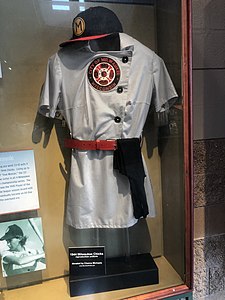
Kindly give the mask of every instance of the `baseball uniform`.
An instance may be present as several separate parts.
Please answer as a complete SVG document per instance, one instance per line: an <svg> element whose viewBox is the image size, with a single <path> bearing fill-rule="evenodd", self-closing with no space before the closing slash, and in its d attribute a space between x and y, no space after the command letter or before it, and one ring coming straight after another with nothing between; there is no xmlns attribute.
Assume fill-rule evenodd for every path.
<svg viewBox="0 0 225 300"><path fill-rule="evenodd" d="M1 264L2 262L3 277L9 276L26 273L27 272L31 272L45 269L46 267L44 263L37 259L25 264L21 264L21 265L10 262L5 261L5 257L12 257L10 256L17 258L17 259L29 256L34 256L38 254L37 250L31 249L30 249L24 246L24 247L23 251L15 251L5 250L2 254L2 259Z"/></svg>
<svg viewBox="0 0 225 300"><path fill-rule="evenodd" d="M158 55L135 39L124 33L119 33L121 47L119 51L94 51L88 43L79 48L73 45L62 48L49 59L46 77L41 95L39 111L45 116L54 118L58 109L68 124L73 139L82 140L107 140L137 138L141 136L150 105L154 104L156 112L164 111L169 99L178 97L163 61ZM129 182L127 177L119 173L113 166L113 150L84 150L72 149L72 156L67 208L67 223L76 228L125 228L133 225L138 221L134 216ZM143 161L146 176L144 183L149 212L148 217L155 217L155 209L151 184L146 165Z"/></svg>

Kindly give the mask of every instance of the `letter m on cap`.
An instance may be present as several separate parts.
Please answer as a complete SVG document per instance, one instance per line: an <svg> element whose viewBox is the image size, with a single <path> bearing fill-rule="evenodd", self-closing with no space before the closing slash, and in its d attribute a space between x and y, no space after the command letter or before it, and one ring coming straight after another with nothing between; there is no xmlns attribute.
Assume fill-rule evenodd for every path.
<svg viewBox="0 0 225 300"><path fill-rule="evenodd" d="M82 35L85 29L85 22L82 18L78 17L74 20L74 33L77 37L78 36Z"/></svg>

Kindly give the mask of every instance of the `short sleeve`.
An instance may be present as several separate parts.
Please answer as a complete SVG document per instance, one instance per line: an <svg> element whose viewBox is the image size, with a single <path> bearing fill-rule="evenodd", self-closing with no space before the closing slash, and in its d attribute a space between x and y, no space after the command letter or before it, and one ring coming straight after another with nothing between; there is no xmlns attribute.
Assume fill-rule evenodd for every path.
<svg viewBox="0 0 225 300"><path fill-rule="evenodd" d="M3 251L3 253L1 255L2 263L7 264L9 263L4 260L4 258L8 256L13 256L12 252L11 252L7 250Z"/></svg>
<svg viewBox="0 0 225 300"><path fill-rule="evenodd" d="M50 58L49 58L47 66L46 76L44 84L42 87L40 98L39 108L39 112L44 116L54 118L59 100L60 98L61 84L62 80L60 64L59 59L57 54L55 54L55 55Z"/></svg>
<svg viewBox="0 0 225 300"><path fill-rule="evenodd" d="M155 107L156 112L161 112L165 110L169 105L169 100L173 98L177 98L178 96L175 89L171 79L167 70L164 62L159 56L154 53L153 64L153 79L154 83L153 92L153 103Z"/></svg>

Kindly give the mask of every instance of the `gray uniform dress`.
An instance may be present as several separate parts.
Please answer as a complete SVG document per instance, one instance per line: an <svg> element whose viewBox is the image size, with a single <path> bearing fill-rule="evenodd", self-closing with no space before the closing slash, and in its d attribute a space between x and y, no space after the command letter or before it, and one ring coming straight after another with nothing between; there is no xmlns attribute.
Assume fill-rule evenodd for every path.
<svg viewBox="0 0 225 300"><path fill-rule="evenodd" d="M67 123L74 139L85 140L102 140L140 137L144 126L151 102L153 103L157 112L162 111L164 106L169 100L177 95L163 61L159 56L139 42L125 33L120 33L121 51L103 51L95 52L88 45L78 50L72 45L61 49L49 59L45 83L41 95L39 111L46 116L54 118L57 108L61 112ZM122 228L134 225L138 221L134 217L129 183L127 177L118 173L118 171L113 169L113 151L72 150L72 157L67 209L67 223L76 228ZM155 216L155 210L151 184L145 164L146 171L145 186L150 218Z"/></svg>

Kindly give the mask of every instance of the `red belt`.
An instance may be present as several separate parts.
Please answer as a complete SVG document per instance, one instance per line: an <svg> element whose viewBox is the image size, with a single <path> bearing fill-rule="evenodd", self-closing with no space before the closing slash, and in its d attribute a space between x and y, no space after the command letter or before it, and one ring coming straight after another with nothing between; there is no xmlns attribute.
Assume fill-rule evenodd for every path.
<svg viewBox="0 0 225 300"><path fill-rule="evenodd" d="M65 147L67 148L71 148L81 150L116 150L117 146L117 144L116 140L94 140L90 141L82 140L70 139L66 139L65 142Z"/></svg>

